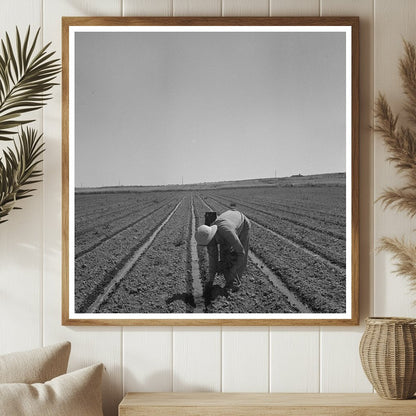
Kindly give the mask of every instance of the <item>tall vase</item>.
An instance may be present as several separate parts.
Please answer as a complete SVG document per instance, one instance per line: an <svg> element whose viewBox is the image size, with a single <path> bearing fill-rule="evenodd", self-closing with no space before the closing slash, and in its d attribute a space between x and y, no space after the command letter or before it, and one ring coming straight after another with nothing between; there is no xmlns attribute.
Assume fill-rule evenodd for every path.
<svg viewBox="0 0 416 416"><path fill-rule="evenodd" d="M369 380L379 395L384 398L391 399L408 399L413 397L416 391L416 320L408 318L395 318L371 317L366 319L366 328L361 340L359 349L362 366Z"/></svg>

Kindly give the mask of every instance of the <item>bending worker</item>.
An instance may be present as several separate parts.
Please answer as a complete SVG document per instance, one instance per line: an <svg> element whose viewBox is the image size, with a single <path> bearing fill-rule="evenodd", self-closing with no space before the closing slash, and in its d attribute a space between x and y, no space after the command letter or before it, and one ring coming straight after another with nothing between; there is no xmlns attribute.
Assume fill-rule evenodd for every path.
<svg viewBox="0 0 416 416"><path fill-rule="evenodd" d="M211 226L205 225L199 226L195 234L195 238L198 245L207 247L209 258L209 268L208 277L204 291L206 295L210 295L211 290L216 273L223 272L226 280L226 288L237 289L241 283L241 277L246 268L249 242L250 221L241 212L234 210L228 210L218 216ZM220 251L217 250L219 245Z"/></svg>

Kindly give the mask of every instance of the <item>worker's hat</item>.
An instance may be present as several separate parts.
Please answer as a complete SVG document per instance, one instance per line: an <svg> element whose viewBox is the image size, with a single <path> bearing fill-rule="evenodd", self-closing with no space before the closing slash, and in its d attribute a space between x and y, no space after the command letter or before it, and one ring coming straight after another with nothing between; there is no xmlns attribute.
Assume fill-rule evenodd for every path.
<svg viewBox="0 0 416 416"><path fill-rule="evenodd" d="M217 230L217 226L215 225L210 226L204 225L200 225L202 226L199 226L195 234L195 238L197 243L197 245L204 246L208 245L214 236Z"/></svg>

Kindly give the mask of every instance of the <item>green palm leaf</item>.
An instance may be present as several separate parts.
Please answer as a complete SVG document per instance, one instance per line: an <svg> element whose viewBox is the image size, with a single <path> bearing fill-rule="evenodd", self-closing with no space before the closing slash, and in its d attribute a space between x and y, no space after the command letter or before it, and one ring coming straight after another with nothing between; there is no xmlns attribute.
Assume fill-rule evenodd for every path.
<svg viewBox="0 0 416 416"><path fill-rule="evenodd" d="M61 69L58 59L51 59L55 52L48 52L50 43L43 47L39 52L35 54L35 46L39 36L39 28L32 40L30 40L30 26L22 42L18 28L16 28L16 42L14 48L8 34L5 35L5 40L0 42L0 140L12 140L9 136L16 133L13 129L34 120L18 118L23 114L42 108L51 97L50 90L56 83L52 82Z"/></svg>
<svg viewBox="0 0 416 416"><path fill-rule="evenodd" d="M0 223L5 222L5 217L9 214L12 209L19 209L15 205L16 201L29 197L34 190L30 185L37 183L41 181L42 172L39 165L42 161L41 157L44 150L44 145L42 141L42 135L39 135L35 129L27 128L18 133L18 140L19 144L14 143L14 148L6 148L3 152L3 159L0 159Z"/></svg>

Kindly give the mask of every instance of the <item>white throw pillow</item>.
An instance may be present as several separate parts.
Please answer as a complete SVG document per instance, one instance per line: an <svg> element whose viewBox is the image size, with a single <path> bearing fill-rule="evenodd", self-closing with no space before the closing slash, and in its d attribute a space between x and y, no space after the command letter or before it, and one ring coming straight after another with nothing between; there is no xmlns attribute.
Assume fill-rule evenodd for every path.
<svg viewBox="0 0 416 416"><path fill-rule="evenodd" d="M10 383L0 384L0 416L103 416L102 409L102 395L101 388L103 365L98 364L57 377L52 380L45 383L26 384L20 383Z"/></svg>
<svg viewBox="0 0 416 416"><path fill-rule="evenodd" d="M42 383L66 373L67 369L71 346L70 342L63 342L49 346L28 351L6 354L0 356L0 383Z"/></svg>

